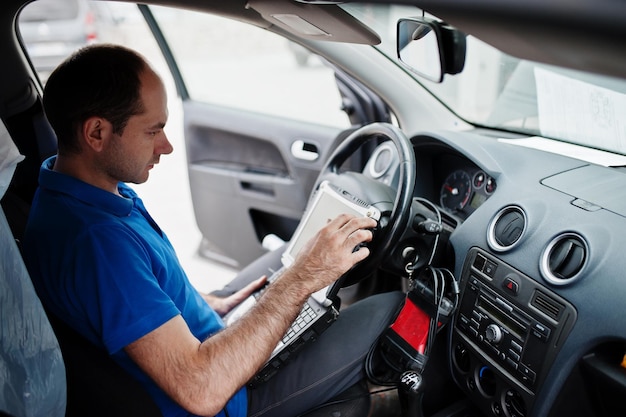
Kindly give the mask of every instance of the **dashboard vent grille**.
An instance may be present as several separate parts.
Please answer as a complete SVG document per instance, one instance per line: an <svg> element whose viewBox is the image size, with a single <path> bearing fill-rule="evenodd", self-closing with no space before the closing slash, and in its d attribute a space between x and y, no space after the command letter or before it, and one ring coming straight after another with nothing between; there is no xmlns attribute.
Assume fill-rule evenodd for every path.
<svg viewBox="0 0 626 417"><path fill-rule="evenodd" d="M552 284L561 285L567 284L578 278L587 261L588 249L585 240L577 234L571 233L565 233L554 238L545 249L541 259L540 269L545 279Z"/></svg>
<svg viewBox="0 0 626 417"><path fill-rule="evenodd" d="M564 308L563 305L555 301L551 298L539 291L536 291L532 300L531 299L531 304L540 311L547 315L549 317L555 320L558 320Z"/></svg>
<svg viewBox="0 0 626 417"><path fill-rule="evenodd" d="M501 252L508 250L512 248L519 243L526 229L527 221L525 213L519 206L508 206L499 211L494 217L491 222L488 231L488 243L493 250Z"/></svg>

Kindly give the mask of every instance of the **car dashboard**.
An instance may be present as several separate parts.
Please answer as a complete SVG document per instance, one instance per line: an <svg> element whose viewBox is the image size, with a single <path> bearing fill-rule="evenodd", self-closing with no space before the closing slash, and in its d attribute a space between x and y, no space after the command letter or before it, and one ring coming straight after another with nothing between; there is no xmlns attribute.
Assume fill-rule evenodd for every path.
<svg viewBox="0 0 626 417"><path fill-rule="evenodd" d="M447 351L451 375L457 386L485 416L523 417L528 416L595 415L609 403L617 410L625 410L617 399L626 392L626 371L622 362L626 351L626 324L620 319L626 288L621 282L626 263L622 248L626 246L625 175L616 168L609 168L554 153L517 145L515 138L496 138L476 132L422 132L411 137L416 161L415 200L428 201L442 213L449 230L447 256L440 259L441 266L451 269L460 287L459 300L447 334ZM398 173L391 147L383 143L372 155L364 172L391 185ZM408 243L400 242L396 252L407 253Z"/></svg>

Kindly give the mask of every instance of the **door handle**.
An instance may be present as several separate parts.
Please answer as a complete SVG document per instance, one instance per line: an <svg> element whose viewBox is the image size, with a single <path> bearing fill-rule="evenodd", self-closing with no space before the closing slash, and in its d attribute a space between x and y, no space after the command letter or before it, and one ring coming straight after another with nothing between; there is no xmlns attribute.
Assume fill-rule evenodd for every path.
<svg viewBox="0 0 626 417"><path fill-rule="evenodd" d="M307 161L314 161L319 158L319 154L317 146L311 143L300 140L295 140L291 146L291 153L295 158Z"/></svg>

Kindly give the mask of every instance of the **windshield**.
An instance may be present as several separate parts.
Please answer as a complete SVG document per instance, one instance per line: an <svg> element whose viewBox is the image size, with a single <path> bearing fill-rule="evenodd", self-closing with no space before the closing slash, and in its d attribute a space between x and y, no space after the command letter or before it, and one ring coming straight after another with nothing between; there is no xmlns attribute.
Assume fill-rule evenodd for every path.
<svg viewBox="0 0 626 417"><path fill-rule="evenodd" d="M441 85L412 74L421 84L460 117L473 124L551 138L626 155L626 129L618 118L626 112L626 84L624 80L575 71L518 59L505 54L472 36L468 36L465 66L463 71L456 75L446 74ZM383 42L375 47L391 59L397 62L396 43L396 23L400 17L422 17L422 10L407 6L367 5L350 3L342 7L378 33Z"/></svg>

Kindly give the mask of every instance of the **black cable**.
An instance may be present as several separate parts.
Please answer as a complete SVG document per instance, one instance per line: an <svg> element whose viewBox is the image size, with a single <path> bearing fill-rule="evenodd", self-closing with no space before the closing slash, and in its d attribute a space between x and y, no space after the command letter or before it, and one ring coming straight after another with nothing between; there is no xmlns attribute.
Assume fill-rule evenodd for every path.
<svg viewBox="0 0 626 417"><path fill-rule="evenodd" d="M443 227L442 222L442 216L440 211L438 207L427 199L419 197L416 197L413 199L419 202L430 207L432 211L436 214L438 223L441 229ZM433 248L427 265L431 265L435 255L439 243L439 239L440 233L436 233L435 240L433 244Z"/></svg>
<svg viewBox="0 0 626 417"><path fill-rule="evenodd" d="M440 233L437 233L435 238L429 260L422 272L430 275L432 294L432 302L435 308L435 312L434 316L429 318L427 338L423 353L419 354L423 356L421 366L425 367L433 347L436 335L444 329L446 323L440 327L439 324L441 316L444 311L446 316L450 315L450 319L454 315L459 303L460 286L453 273L446 268L438 268L433 266L432 263L438 249ZM375 373L373 363L373 359L378 341L367 354L365 362L365 369L368 379L378 385L397 385L398 380L388 381L381 380ZM416 198L415 200L429 207L436 215L438 224L442 229L442 214L438 207L426 199ZM390 370L397 373L401 374L407 369L398 369L397 364L392 362L383 351L380 351L380 357ZM446 298L446 283L449 279L449 291L451 300ZM410 277L413 271L411 267L415 265L407 264L407 271ZM416 289L410 287L410 291Z"/></svg>
<svg viewBox="0 0 626 417"><path fill-rule="evenodd" d="M383 380L378 377L374 369L374 361L373 357L376 352L379 352L380 356L384 362L393 372L400 373L404 371L399 369L393 364L390 362L383 352L378 350L379 341L381 337L381 336L373 343L368 352L365 359L364 366L367 378L371 382L376 385L385 386L397 385L397 377L393 377L388 380Z"/></svg>
<svg viewBox="0 0 626 417"><path fill-rule="evenodd" d="M425 360L423 366L425 366L429 356L435 337L439 330L438 327L441 305L443 299L445 294L445 279L442 272L438 269L433 267L428 267L432 275L433 287L433 300L436 311L434 317L430 317L429 328L429 332L424 352ZM437 290L441 287L441 291Z"/></svg>

